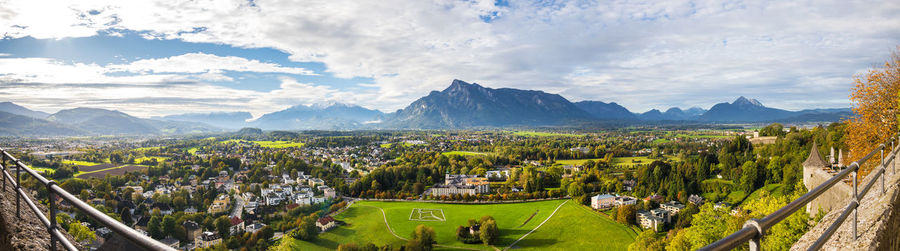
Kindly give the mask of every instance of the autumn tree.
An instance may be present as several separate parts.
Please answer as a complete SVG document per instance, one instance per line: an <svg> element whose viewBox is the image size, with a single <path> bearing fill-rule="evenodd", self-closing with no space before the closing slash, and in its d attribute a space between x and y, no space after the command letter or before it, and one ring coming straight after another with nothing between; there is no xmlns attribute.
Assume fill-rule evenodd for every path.
<svg viewBox="0 0 900 251"><path fill-rule="evenodd" d="M433 250L433 244L435 241L436 236L433 228L423 225L418 225L412 234L413 238L408 241L406 248L407 250L428 251Z"/></svg>
<svg viewBox="0 0 900 251"><path fill-rule="evenodd" d="M845 142L852 154L851 158L843 158L846 165L867 154L889 138L898 129L898 105L900 105L900 68L900 52L894 51L889 59L880 67L871 69L863 75L859 75L854 78L855 85L850 96L854 116L845 122L848 124ZM871 161L869 165L861 167L862 173L859 177L864 177L874 166L875 161Z"/></svg>

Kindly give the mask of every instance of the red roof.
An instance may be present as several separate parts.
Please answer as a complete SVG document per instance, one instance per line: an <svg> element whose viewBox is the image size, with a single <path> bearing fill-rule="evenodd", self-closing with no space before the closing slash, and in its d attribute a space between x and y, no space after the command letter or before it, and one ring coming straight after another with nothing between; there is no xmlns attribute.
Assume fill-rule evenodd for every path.
<svg viewBox="0 0 900 251"><path fill-rule="evenodd" d="M329 223L334 221L334 219L330 216L325 216L327 217L320 218L318 219L318 223L325 225Z"/></svg>
<svg viewBox="0 0 900 251"><path fill-rule="evenodd" d="M295 203L291 203L293 204L286 205L286 208L289 210L299 207L299 204Z"/></svg>
<svg viewBox="0 0 900 251"><path fill-rule="evenodd" d="M235 216L230 218L231 225L237 225L243 222L243 220Z"/></svg>

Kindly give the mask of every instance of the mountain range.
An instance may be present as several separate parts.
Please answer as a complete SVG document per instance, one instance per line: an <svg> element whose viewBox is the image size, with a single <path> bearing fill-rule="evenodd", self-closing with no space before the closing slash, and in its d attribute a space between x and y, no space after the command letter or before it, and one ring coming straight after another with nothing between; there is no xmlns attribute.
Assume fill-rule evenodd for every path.
<svg viewBox="0 0 900 251"><path fill-rule="evenodd" d="M825 109L815 109L792 111L767 107L757 100L741 97L732 102L717 103L708 110L696 107L683 110L677 107L668 108L665 112L655 109L642 113L632 113L626 108L614 102L590 101L571 102L562 96L537 90L525 90L509 88L489 88L455 79L449 87L441 91L435 91L390 114L356 105L333 102L322 104L292 106L283 110L265 114L255 119L247 112L190 113L149 118L138 118L119 111L93 108L78 108L62 110L52 114L28 109L10 102L0 103L0 136L62 136L85 135L162 135L217 132L247 127L269 130L342 130L365 129L451 129L553 126L577 125L584 122L612 121L629 124L689 123L706 124L725 123L824 122L838 121L853 115L849 108Z"/></svg>

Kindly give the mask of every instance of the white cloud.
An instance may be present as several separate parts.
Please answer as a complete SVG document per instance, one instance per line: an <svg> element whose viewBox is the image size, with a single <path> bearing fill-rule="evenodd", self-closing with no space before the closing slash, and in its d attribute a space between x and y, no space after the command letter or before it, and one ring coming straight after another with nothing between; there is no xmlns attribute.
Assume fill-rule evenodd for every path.
<svg viewBox="0 0 900 251"><path fill-rule="evenodd" d="M8 37L56 38L94 35L105 29L142 31L147 38L225 44L243 47L269 47L288 52L292 60L322 62L330 73L343 77L373 77L377 91L353 95L341 100L389 110L399 108L435 89L445 88L453 78L479 82L487 86L539 89L560 93L573 100L585 99L615 101L637 111L670 106L710 105L742 95L757 97L767 105L795 109L819 106L846 106L851 74L880 62L900 41L900 2L795 1L784 2L702 1L608 1L596 2L562 1L548 4L529 1L510 1L510 7L495 7L492 1L399 1L312 1L299 4L293 1L256 0L156 2L152 1L83 1L48 4L25 0L0 3L0 25ZM230 80L217 71L235 69L232 61L222 60L210 66L192 64L203 55L183 56L120 67L128 71L164 72L173 69L166 62L182 63L195 80ZM104 66L82 65L86 72L65 72L81 79L103 78ZM255 61L255 66L281 72L280 67ZM282 90L313 91L289 84ZM481 18L485 16L499 16L487 24ZM62 73L47 78L58 81L65 78ZM166 81L166 74L146 74ZM812 103L794 100L819 100Z"/></svg>
<svg viewBox="0 0 900 251"><path fill-rule="evenodd" d="M284 67L277 64L260 62L239 57L229 56L225 57L201 53L190 53L166 58L136 60L126 64L111 64L103 66L95 64L75 63L68 63L49 58L0 58L0 79L4 82L53 83L152 83L157 82L198 80L211 81L234 81L231 77L224 75L224 71L294 74L299 75L317 75L312 71L297 67Z"/></svg>
<svg viewBox="0 0 900 251"><path fill-rule="evenodd" d="M241 57L229 56L220 56L202 53L190 53L166 58L138 60L124 65L112 65L107 67L111 72L122 71L137 73L220 73L224 71L252 72L281 73L303 75L316 75L313 71L301 68L285 67L272 63L264 63L257 60L249 60Z"/></svg>

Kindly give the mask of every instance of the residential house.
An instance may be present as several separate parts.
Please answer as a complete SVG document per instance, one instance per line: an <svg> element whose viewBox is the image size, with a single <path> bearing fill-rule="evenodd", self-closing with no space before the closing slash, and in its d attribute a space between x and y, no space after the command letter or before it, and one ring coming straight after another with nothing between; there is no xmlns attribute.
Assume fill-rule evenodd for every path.
<svg viewBox="0 0 900 251"><path fill-rule="evenodd" d="M203 232L201 235L194 239L194 247L197 248L206 248L217 245L218 244L222 242L222 238L220 237L218 233L210 232Z"/></svg>
<svg viewBox="0 0 900 251"><path fill-rule="evenodd" d="M325 216L327 217L320 218L317 220L316 225L320 230L320 231L324 232L336 226L335 220L330 216Z"/></svg>

